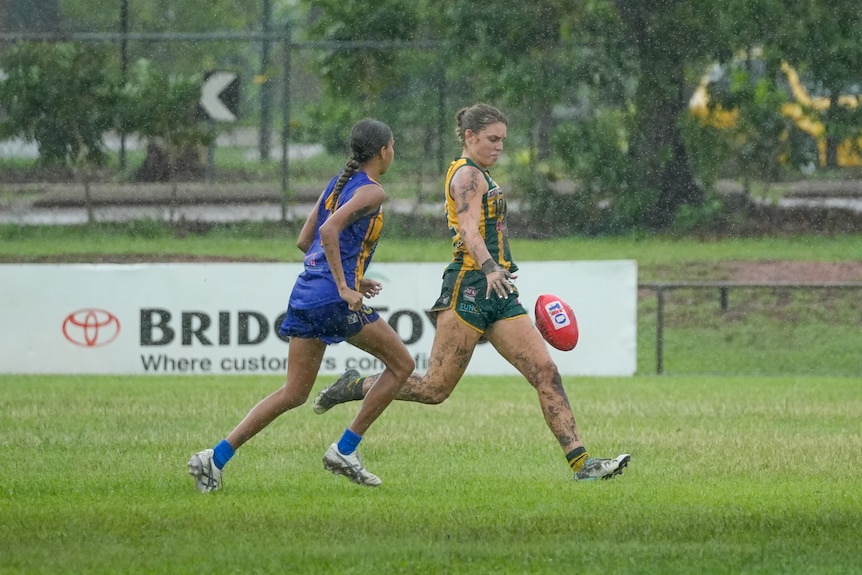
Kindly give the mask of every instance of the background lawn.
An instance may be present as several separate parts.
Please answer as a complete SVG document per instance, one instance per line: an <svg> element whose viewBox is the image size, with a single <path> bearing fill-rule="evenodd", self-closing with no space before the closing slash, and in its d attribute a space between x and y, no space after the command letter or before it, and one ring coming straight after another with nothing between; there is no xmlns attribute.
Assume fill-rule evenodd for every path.
<svg viewBox="0 0 862 575"><path fill-rule="evenodd" d="M226 469L223 491L206 495L196 493L184 466L190 454L221 439L259 398L282 382L273 377L66 377L4 376L0 382L0 439L4 451L0 487L0 573L592 573L857 573L862 560L858 534L862 531L862 432L857 422L862 403L857 379L815 377L698 377L570 378L565 382L589 448L598 457L631 452L632 466L616 480L586 484L572 482L563 456L542 420L534 393L520 378L465 378L448 402L436 407L395 403L373 428L361 447L367 466L385 480L380 488L364 488L324 472L319 458L355 413L358 404L342 405L319 417L307 405L285 415L242 449Z"/></svg>
<svg viewBox="0 0 862 575"><path fill-rule="evenodd" d="M630 378L567 378L565 384L588 447L595 456L633 455L630 468L615 480L582 485L572 481L563 456L541 418L534 392L519 378L465 377L449 401L435 407L395 403L371 430L361 449L368 467L385 480L379 489L362 488L325 472L319 458L352 418L357 404L342 405L319 417L307 405L282 417L241 450L226 470L223 492L198 495L185 468L190 454L224 437L255 402L283 382L280 377L0 376L0 573L605 573L858 573L862 560L862 447L859 351L862 346L858 290L733 290L728 309L720 310L716 293L683 289L668 296L665 312L665 375L655 377L655 295L643 290L638 303L638 375ZM249 260L298 261L292 233L257 228L221 229L180 239L154 223L138 222L126 227L49 228L0 226L0 262ZM862 237L706 241L651 238L517 240L512 247L520 260L637 259L640 282L727 279L734 262L816 262L858 264ZM446 261L450 252L444 241L389 238L380 245L378 261Z"/></svg>

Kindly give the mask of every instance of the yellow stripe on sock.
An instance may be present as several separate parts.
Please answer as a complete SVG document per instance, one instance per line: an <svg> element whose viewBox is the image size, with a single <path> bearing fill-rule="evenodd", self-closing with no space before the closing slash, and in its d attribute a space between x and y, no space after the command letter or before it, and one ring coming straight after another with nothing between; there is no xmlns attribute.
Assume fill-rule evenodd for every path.
<svg viewBox="0 0 862 575"><path fill-rule="evenodd" d="M577 472L583 467L586 460L589 456L587 452L585 451L577 457L569 461L571 468L573 472Z"/></svg>

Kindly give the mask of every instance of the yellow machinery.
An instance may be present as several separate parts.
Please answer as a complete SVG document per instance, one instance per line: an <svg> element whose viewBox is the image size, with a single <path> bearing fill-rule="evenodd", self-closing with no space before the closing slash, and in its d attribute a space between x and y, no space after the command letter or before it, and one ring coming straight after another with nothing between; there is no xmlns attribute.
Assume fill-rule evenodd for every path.
<svg viewBox="0 0 862 575"><path fill-rule="evenodd" d="M830 107L829 99L825 97L812 97L800 79L796 70L786 62L782 62L781 68L790 89L791 100L782 105L781 113L793 121L798 128L812 137L816 142L819 165L823 168L826 164L826 148L825 127L819 116ZM699 119L703 124L719 129L728 129L737 123L739 112L735 109L726 109L719 105L709 108L709 84L715 81L720 73L720 69L717 65L702 77L689 102L690 113ZM840 143L837 150L837 162L839 167L855 167L862 166L862 132L854 146L852 140L848 139ZM839 105L854 108L862 104L858 95L841 95L838 100Z"/></svg>

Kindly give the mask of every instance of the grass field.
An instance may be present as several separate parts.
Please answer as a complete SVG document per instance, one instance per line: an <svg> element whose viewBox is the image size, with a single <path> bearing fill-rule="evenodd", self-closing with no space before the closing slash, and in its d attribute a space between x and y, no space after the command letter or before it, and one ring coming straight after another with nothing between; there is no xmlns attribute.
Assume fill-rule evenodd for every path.
<svg viewBox="0 0 862 575"><path fill-rule="evenodd" d="M178 236L160 222L138 221L119 225L61 226L36 226L0 225L0 263L64 256L64 261L99 261L108 255L119 261L122 256L149 256L157 260L173 256L212 257L292 262L302 261L302 254L295 246L297 230L280 224L243 224L215 228L204 234ZM858 262L862 253L862 235L808 236L773 238L745 238L710 241L656 237L561 238L545 240L512 239L512 250L518 261L634 259L638 261L640 280L708 279L710 270L702 266L729 260L742 261L789 261ZM375 261L447 262L451 255L451 247L445 239L407 239L385 236L375 252Z"/></svg>
<svg viewBox="0 0 862 575"><path fill-rule="evenodd" d="M861 343L859 292L733 291L730 311L720 312L715 294L685 289L668 300L664 376L654 376L655 299L645 296L638 303L638 374L630 378L568 378L565 383L588 446L596 456L633 455L629 471L612 481L581 485L571 481L564 458L541 419L534 392L519 378L465 378L449 401L437 407L395 403L369 433L361 449L369 469L385 479L380 489L363 488L324 472L319 458L356 412L355 403L316 417L307 405L282 417L240 451L227 469L222 493L196 494L184 466L191 453L222 439L256 401L282 383L279 377L144 377L0 376L0 574L67 573L437 573L852 574L862 570L862 441L859 351ZM516 240L512 246L520 261L570 259L636 259L641 281L722 279L722 261L860 261L862 237L704 241L651 238ZM138 222L125 229L0 227L0 261L117 261L129 255L298 261L291 233L273 236L265 229L216 230L204 236L173 237L161 227ZM444 242L388 239L378 249L378 261L445 261L450 253Z"/></svg>
<svg viewBox="0 0 862 575"><path fill-rule="evenodd" d="M3 453L0 475L0 573L579 573L806 573L858 573L862 562L862 485L859 381L848 378L796 377L771 378L705 377L572 378L565 382L588 445L596 456L632 453L631 467L616 480L586 484L572 482L564 458L541 419L533 391L518 378L466 378L449 401L436 407L395 403L372 429L361 447L367 466L385 480L380 488L364 488L324 472L319 458L355 413L357 404L342 405L319 417L307 405L283 416L240 451L226 469L224 490L207 496L196 493L184 466L190 454L221 439L258 399L282 382L270 377L66 377L4 376L0 381L0 437Z"/></svg>

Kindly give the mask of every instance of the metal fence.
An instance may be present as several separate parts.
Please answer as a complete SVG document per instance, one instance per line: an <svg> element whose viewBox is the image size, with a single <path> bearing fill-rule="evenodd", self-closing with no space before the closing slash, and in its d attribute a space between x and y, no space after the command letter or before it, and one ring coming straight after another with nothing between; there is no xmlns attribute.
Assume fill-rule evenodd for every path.
<svg viewBox="0 0 862 575"><path fill-rule="evenodd" d="M677 282L647 282L638 284L639 290L648 290L654 292L656 299L655 322L656 320L655 343L656 374L661 374L665 372L665 348L666 300L669 293L684 289L706 290L714 292L717 296L717 305L720 312L727 312L730 308L730 296L732 291L746 289L767 290L862 290L862 282L828 282L824 283L810 282L747 282L725 281L679 281ZM862 373L862 359L860 359L858 373ZM855 319L862 324L862 316Z"/></svg>
<svg viewBox="0 0 862 575"><path fill-rule="evenodd" d="M129 68L129 44L178 44L199 45L203 43L249 43L259 46L260 64L256 73L245 79L247 85L256 86L259 91L259 145L262 158L269 158L271 128L276 121L280 121L281 161L281 188L286 194L289 188L289 163L288 148L291 142L291 126L296 120L294 107L312 102L315 94L306 94L299 84L302 74L296 67L297 54L305 54L300 59L300 68L313 68L313 59L306 55L315 51L395 50L437 50L437 42L371 41L298 41L293 39L290 25L285 25L282 29L258 32L155 32L151 33L117 32L0 32L0 45L18 42L75 42L118 45L119 68L124 72ZM437 142L432 146L438 173L444 171L445 151L443 136L446 129L444 107L445 78L442 69L436 85L429 87L439 93L438 108L431 116L436 123L435 134ZM275 78L269 73L274 65L271 51L274 46L280 47L280 74ZM306 101L297 101L297 94L304 94ZM121 149L121 165L124 160L124 149ZM276 102L276 87L281 95ZM273 109L277 110L279 118L272 114Z"/></svg>
<svg viewBox="0 0 862 575"><path fill-rule="evenodd" d="M143 148L146 144L133 134L110 134L110 146L128 180L122 187L109 182L79 182L75 175L65 178L66 189L47 183L35 191L32 185L19 194L13 182L3 182L6 195L13 198L13 209L0 211L0 222L28 223L113 221L139 217L209 221L265 220L291 221L322 185L315 162L300 164L310 149L325 149L320 140L309 137L322 125L309 110L317 110L323 87L319 68L325 55L345 51L387 51L401 53L437 52L438 42L368 41L296 41L289 23L257 31L183 32L128 32L120 25L121 32L42 32L0 31L0 49L19 42L53 42L96 43L107 47L125 78L132 60L153 57L170 60L171 53L183 54L195 64L202 53L217 54L208 61L201 55L198 73L213 72L212 66L236 71L241 81L239 122L208 121L215 142L242 139L243 146L227 145L219 156L235 166L239 157L244 158L240 168L228 171L216 165L215 143L206 150L205 177L178 183L172 177L167 188L163 182L139 181L131 172L144 167ZM422 119L394 118L386 101L374 101L375 110L353 110L351 114L376 115L390 123L398 139L398 195L405 205L422 207L429 195L436 192L453 144L450 137L445 68L441 64L420 82L411 81L410 91L419 85L426 105L416 112ZM330 136L341 143L343 135L341 128ZM248 134L253 133L254 144L250 144ZM167 193L169 201L158 200Z"/></svg>

